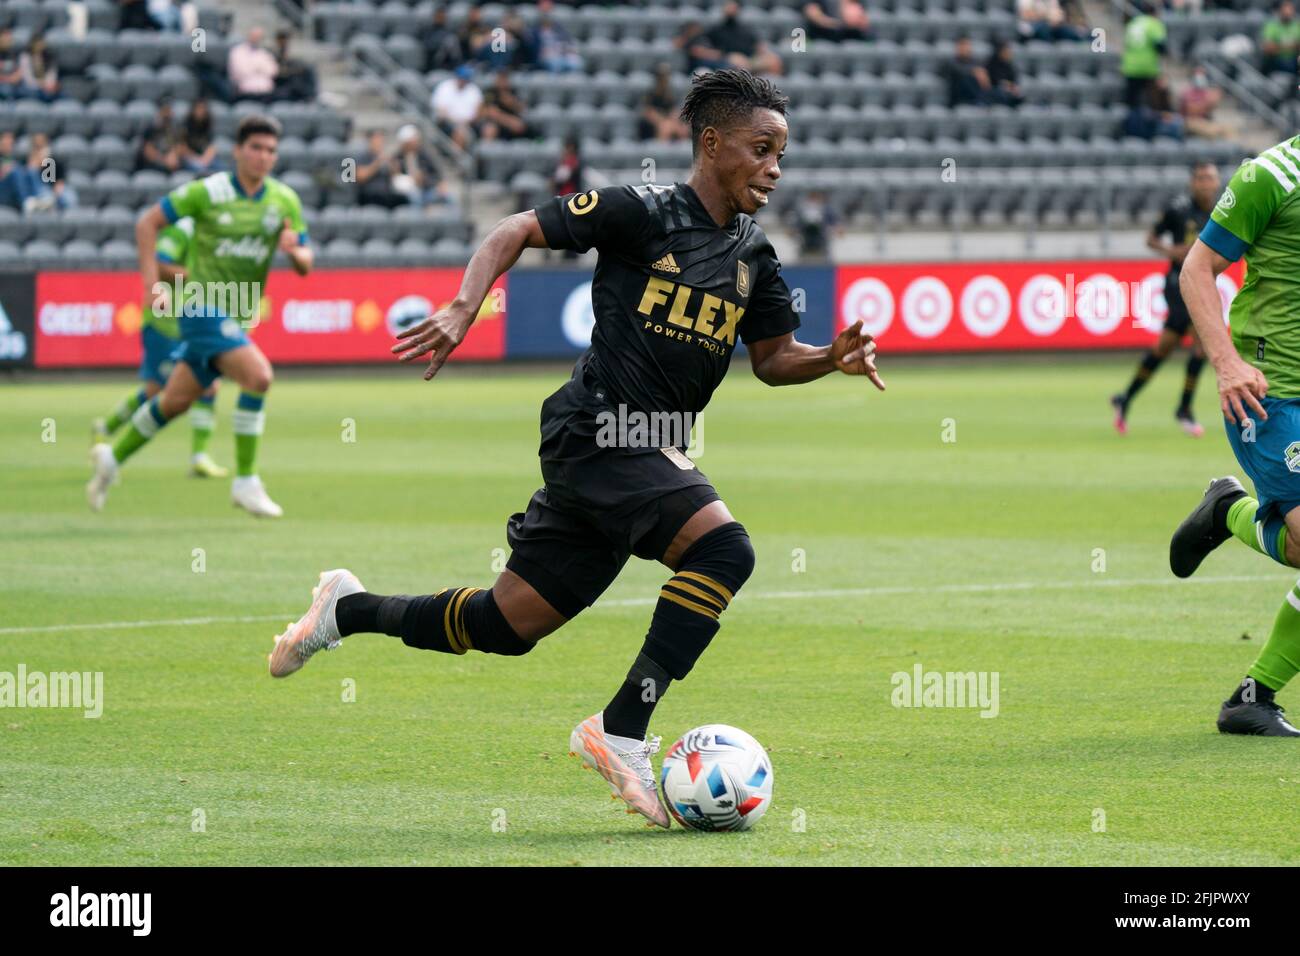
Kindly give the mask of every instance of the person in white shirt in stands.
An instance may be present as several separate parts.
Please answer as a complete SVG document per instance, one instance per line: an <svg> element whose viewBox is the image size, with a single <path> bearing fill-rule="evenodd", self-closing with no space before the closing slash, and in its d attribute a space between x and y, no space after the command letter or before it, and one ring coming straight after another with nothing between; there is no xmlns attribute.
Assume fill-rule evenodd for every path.
<svg viewBox="0 0 1300 956"><path fill-rule="evenodd" d="M455 75L440 82L433 92L431 101L435 119L439 127L461 148L465 148L472 139L474 122L478 119L483 103L483 93L473 81L473 69L466 64L456 68Z"/></svg>
<svg viewBox="0 0 1300 956"><path fill-rule="evenodd" d="M275 82L279 69L275 56L263 46L264 32L261 28L256 27L249 30L246 41L231 48L227 66L229 78L237 98L268 101L274 92Z"/></svg>

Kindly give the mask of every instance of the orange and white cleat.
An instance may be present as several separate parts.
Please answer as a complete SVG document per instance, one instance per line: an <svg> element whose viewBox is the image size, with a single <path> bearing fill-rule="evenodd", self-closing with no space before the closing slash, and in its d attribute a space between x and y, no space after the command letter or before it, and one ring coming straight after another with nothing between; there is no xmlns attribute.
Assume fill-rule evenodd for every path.
<svg viewBox="0 0 1300 956"><path fill-rule="evenodd" d="M318 651L337 647L342 639L338 629L335 611L339 598L366 590L354 574L344 568L320 573L320 583L313 590L313 602L307 612L297 622L287 625L284 633L276 636L274 649L268 657L270 676L279 678L288 676L298 670Z"/></svg>
<svg viewBox="0 0 1300 956"><path fill-rule="evenodd" d="M603 728L603 713L598 713L578 724L570 736L570 754L580 757L586 767L596 770L610 785L614 798L622 798L629 805L628 813L640 813L655 825L665 828L670 828L670 819L659 798L650 756L658 751L661 738L652 737L633 750L625 750L611 742Z"/></svg>

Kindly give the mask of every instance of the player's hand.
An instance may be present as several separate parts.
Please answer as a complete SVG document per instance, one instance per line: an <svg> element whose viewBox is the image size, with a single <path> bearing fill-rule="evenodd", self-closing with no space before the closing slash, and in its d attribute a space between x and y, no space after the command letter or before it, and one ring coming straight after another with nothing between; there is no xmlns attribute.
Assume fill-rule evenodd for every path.
<svg viewBox="0 0 1300 956"><path fill-rule="evenodd" d="M1269 417L1259 400L1266 396L1268 389L1268 382L1263 372L1234 355L1224 368L1216 370L1222 410L1225 418L1232 424L1243 424L1253 416L1247 412L1248 408L1261 422Z"/></svg>
<svg viewBox="0 0 1300 956"><path fill-rule="evenodd" d="M886 387L878 374L875 364L876 345L871 335L862 333L863 322L860 318L854 325L843 330L834 340L831 347L831 356L836 368L840 371L852 375L866 375L878 390L884 391Z"/></svg>
<svg viewBox="0 0 1300 956"><path fill-rule="evenodd" d="M287 254L289 254L299 246L299 232L292 227L290 219L286 217L283 221L283 228L279 235L278 246L280 250Z"/></svg>
<svg viewBox="0 0 1300 956"><path fill-rule="evenodd" d="M410 362L425 355L429 355L429 366L422 377L427 381L433 378L441 368L453 350L462 342L475 316L465 308L452 303L431 316L402 331L397 337L400 341L390 349L403 362Z"/></svg>

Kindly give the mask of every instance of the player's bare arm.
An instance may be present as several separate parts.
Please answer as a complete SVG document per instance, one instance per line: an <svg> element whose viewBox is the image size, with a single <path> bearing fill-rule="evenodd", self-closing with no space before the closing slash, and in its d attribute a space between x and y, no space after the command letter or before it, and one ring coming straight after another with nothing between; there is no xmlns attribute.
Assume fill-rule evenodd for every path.
<svg viewBox="0 0 1300 956"><path fill-rule="evenodd" d="M167 220L160 203L156 203L147 209L138 217L135 231L139 266L146 297L153 297L154 289L160 278L160 265L157 259L156 245L159 231L167 225Z"/></svg>
<svg viewBox="0 0 1300 956"><path fill-rule="evenodd" d="M1180 277L1180 288L1202 345L1216 372L1223 415L1235 425L1255 415L1265 421L1268 416L1259 400L1267 394L1268 382L1263 372L1247 363L1238 355L1222 317L1222 305L1215 278L1231 264L1198 238L1187 256Z"/></svg>
<svg viewBox="0 0 1300 956"><path fill-rule="evenodd" d="M287 255L295 272L300 276L307 276L314 262L314 254L311 246L301 245L301 237L298 230L294 228L290 220L286 217L283 222L283 228L280 234L278 243L280 250Z"/></svg>
<svg viewBox="0 0 1300 956"><path fill-rule="evenodd" d="M493 283L513 265L525 248L545 248L547 244L534 211L530 210L504 218L492 229L468 263L456 298L444 308L400 333L399 342L390 349L403 362L410 362L425 355L431 356L423 378L428 381L435 376L455 348L461 343L477 316L482 303Z"/></svg>
<svg viewBox="0 0 1300 956"><path fill-rule="evenodd" d="M866 375L879 390L885 390L885 385L879 375L875 363L876 346L871 335L862 333L862 320L843 330L830 345L817 347L795 341L793 333L754 342L748 346L752 370L758 379L771 386L799 384L813 381L837 370L849 375Z"/></svg>

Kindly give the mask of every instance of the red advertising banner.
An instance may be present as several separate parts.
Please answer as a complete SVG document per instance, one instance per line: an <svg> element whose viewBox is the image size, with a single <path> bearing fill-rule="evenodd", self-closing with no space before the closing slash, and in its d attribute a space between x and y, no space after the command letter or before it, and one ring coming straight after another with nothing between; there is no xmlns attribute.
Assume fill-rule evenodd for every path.
<svg viewBox="0 0 1300 956"><path fill-rule="evenodd" d="M390 352L396 333L451 301L459 287L462 269L393 269L389 270L321 270L302 278L285 269L270 273L257 327L247 332L276 364L394 361ZM35 301L35 366L44 367L132 366L139 362L143 288L135 272L44 272L37 275ZM505 278L492 287L479 318L450 360L499 360L505 356Z"/></svg>
<svg viewBox="0 0 1300 956"><path fill-rule="evenodd" d="M841 267L836 270L837 331L862 318L864 328L892 352L1126 348L1147 345L1160 330L1168 312L1164 292L1167 263L1157 259L911 264ZM1225 314L1240 285L1245 265L1237 262L1217 279Z"/></svg>

